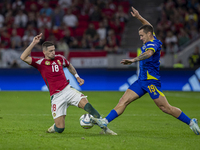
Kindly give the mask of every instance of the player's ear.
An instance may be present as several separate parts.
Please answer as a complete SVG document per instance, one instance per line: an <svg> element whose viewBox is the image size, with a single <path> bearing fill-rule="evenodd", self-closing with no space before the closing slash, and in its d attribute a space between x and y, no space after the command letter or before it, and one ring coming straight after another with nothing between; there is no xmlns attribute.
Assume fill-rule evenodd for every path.
<svg viewBox="0 0 200 150"><path fill-rule="evenodd" d="M42 48L43 53L46 53L46 49L47 48L43 47Z"/></svg>
<svg viewBox="0 0 200 150"><path fill-rule="evenodd" d="M43 53L45 56L46 52L45 49L43 47Z"/></svg>
<svg viewBox="0 0 200 150"><path fill-rule="evenodd" d="M152 35L151 32L148 32L147 35L150 36Z"/></svg>

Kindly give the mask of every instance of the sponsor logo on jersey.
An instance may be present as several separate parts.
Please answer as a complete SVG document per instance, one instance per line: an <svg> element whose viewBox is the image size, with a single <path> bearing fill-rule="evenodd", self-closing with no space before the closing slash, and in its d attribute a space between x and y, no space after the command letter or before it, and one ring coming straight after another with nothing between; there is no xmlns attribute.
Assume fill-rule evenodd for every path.
<svg viewBox="0 0 200 150"><path fill-rule="evenodd" d="M58 63L61 67L61 63L60 60L57 60Z"/></svg>
<svg viewBox="0 0 200 150"><path fill-rule="evenodd" d="M56 65L55 61L54 63L53 61L52 65Z"/></svg>
<svg viewBox="0 0 200 150"><path fill-rule="evenodd" d="M47 65L50 65L50 61L45 61L46 66Z"/></svg>

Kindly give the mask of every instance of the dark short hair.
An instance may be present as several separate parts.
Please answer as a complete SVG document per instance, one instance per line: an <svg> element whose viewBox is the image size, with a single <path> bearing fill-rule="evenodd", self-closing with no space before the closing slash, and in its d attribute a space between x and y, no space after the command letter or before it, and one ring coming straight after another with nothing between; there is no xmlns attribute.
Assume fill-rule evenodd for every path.
<svg viewBox="0 0 200 150"><path fill-rule="evenodd" d="M150 25L144 25L142 26L138 29L139 31L143 29L143 31L147 34L149 32L151 32L153 36L153 34L154 30L152 26Z"/></svg>
<svg viewBox="0 0 200 150"><path fill-rule="evenodd" d="M55 46L54 45L53 43L49 41L45 41L42 45L42 49L46 48L47 50L47 47L51 46Z"/></svg>

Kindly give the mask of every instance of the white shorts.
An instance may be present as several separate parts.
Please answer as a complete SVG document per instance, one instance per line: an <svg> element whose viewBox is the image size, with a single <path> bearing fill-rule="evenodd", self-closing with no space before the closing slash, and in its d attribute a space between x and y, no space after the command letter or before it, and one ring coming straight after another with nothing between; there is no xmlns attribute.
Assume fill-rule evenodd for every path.
<svg viewBox="0 0 200 150"><path fill-rule="evenodd" d="M67 85L63 90L58 93L57 93L52 96L51 97L51 110L53 118L54 119L55 119L61 116L66 115L67 108L71 105L78 107L78 105L80 101L82 98L86 98L88 96L84 96L84 94L83 94L69 85Z"/></svg>

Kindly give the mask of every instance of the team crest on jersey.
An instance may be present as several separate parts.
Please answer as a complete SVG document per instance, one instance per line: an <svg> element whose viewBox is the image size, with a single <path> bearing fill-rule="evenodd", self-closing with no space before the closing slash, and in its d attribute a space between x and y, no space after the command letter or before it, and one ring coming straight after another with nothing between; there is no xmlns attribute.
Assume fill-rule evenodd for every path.
<svg viewBox="0 0 200 150"><path fill-rule="evenodd" d="M45 61L46 66L47 65L50 65L50 62L49 61Z"/></svg>
<svg viewBox="0 0 200 150"><path fill-rule="evenodd" d="M61 67L61 63L60 60L57 60L58 63Z"/></svg>
<svg viewBox="0 0 200 150"><path fill-rule="evenodd" d="M56 117L56 113L53 113L53 117Z"/></svg>
<svg viewBox="0 0 200 150"><path fill-rule="evenodd" d="M141 48L145 50L146 49L146 45L145 45Z"/></svg>

